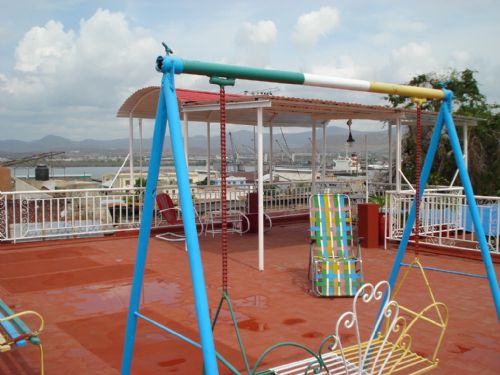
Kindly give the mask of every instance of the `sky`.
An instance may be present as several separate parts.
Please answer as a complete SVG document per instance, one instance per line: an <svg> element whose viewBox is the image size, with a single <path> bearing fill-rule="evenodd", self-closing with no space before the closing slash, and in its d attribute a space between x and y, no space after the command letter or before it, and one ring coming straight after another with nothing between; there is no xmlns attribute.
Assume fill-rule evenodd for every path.
<svg viewBox="0 0 500 375"><path fill-rule="evenodd" d="M160 84L161 75L154 70L155 58L164 52L161 42L165 41L179 58L242 65L403 84L417 74L469 68L476 71L481 90L491 102L500 103L499 79L500 75L500 2L492 0L418 1L370 0L348 1L293 0L283 1L196 1L192 0L174 1L132 0L127 1L61 0L0 0L0 139L35 140L50 134L63 136L75 140L128 138L128 120L116 118L116 112L126 98L141 87ZM256 90L272 90L274 94L372 104L385 105L382 95L258 82L237 81L237 85L226 90L233 93ZM176 78L176 87L217 91L205 77L182 75ZM352 125L357 130L379 130L381 125L365 122ZM146 122L144 137L152 133L152 122Z"/></svg>

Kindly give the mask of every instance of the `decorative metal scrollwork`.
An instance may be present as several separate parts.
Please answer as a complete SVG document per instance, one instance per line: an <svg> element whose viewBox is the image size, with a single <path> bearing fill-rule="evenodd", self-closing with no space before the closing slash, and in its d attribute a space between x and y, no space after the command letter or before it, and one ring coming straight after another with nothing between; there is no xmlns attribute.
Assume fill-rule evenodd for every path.
<svg viewBox="0 0 500 375"><path fill-rule="evenodd" d="M8 209L7 211L6 197L4 196L0 196L0 238L2 239L6 239L8 235L7 221Z"/></svg>
<svg viewBox="0 0 500 375"><path fill-rule="evenodd" d="M23 237L27 236L29 231L30 215L29 204L29 200L25 198L21 198L21 232Z"/></svg>

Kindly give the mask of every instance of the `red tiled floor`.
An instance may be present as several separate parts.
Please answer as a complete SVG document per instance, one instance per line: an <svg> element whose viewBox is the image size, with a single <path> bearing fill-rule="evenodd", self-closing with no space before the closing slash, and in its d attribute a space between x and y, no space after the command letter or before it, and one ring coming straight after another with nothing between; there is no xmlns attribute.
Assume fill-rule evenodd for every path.
<svg viewBox="0 0 500 375"><path fill-rule="evenodd" d="M20 264L6 263L0 264L0 271L1 279L10 279L29 275L47 273L53 273L72 270L82 269L99 266L99 263L88 258L74 257L72 258L62 258L28 261L23 262Z"/></svg>
<svg viewBox="0 0 500 375"><path fill-rule="evenodd" d="M66 258L78 256L86 256L98 253L90 246L83 246L79 245L73 246L68 246L66 241L66 246L64 247L64 251L53 251L54 246L48 245L43 246L41 243L33 243L34 247L30 248L28 244L23 244L18 247L24 251L0 253L0 261L2 264L9 263L22 263L31 261L35 261L47 259Z"/></svg>
<svg viewBox="0 0 500 375"><path fill-rule="evenodd" d="M0 278L0 284L11 293L21 293L43 291L50 289L58 289L62 286L68 287L85 284L100 283L108 281L115 281L121 279L128 278L133 271L133 265L129 264L116 264L118 265L101 266L97 267L93 266L76 270L49 273L45 273L46 270L42 270L43 273L35 274L31 273L31 276L8 278ZM146 269L146 275L152 271Z"/></svg>
<svg viewBox="0 0 500 375"><path fill-rule="evenodd" d="M119 368L137 237L108 240L55 241L29 246L2 245L0 251L1 269L16 269L0 281L0 296L17 310L35 309L45 317L47 325L42 337L46 356L46 373L51 375L74 374L119 374ZM267 347L281 341L295 341L317 349L323 337L333 332L338 316L351 307L352 298L320 299L308 294L309 284L307 280L308 248L307 222L285 226L279 225L266 234L266 271L257 271L257 234L229 235L229 290L244 342L251 364ZM450 316L449 324L440 353L439 374L495 374L500 367L500 331L487 280L433 272L427 272L437 298L448 305ZM183 243L169 243L151 238L141 311L197 341L197 329L187 257ZM200 373L202 353L145 322L138 325L133 374ZM220 297L221 264L220 253L220 237L202 236L200 240L209 302L213 316ZM36 348L29 347L15 352L0 354L0 374L26 375L38 373L38 354ZM229 314L224 310L214 334L217 349L239 369L243 368ZM378 249L363 249L365 280L373 283L388 277L395 252ZM421 255L422 262L427 266L484 274L484 266L478 261L435 255ZM422 305L427 301L425 289L417 274L413 273L399 299L403 304ZM267 359L268 365L301 358L303 354L297 351L282 349ZM428 352L432 336L426 327L415 334L415 351ZM364 328L368 328L370 319L365 319ZM32 265L40 260L40 270ZM62 265L66 259L68 266L65 270ZM409 253L404 261L412 261ZM220 367L221 374L229 373ZM29 265L21 271L23 263Z"/></svg>

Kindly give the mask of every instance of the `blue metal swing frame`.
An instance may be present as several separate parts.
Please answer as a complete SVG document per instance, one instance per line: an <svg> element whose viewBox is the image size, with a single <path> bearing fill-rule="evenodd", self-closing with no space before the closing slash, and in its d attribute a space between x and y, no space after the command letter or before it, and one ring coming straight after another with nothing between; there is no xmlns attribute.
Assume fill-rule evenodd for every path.
<svg viewBox="0 0 500 375"><path fill-rule="evenodd" d="M183 143L177 99L173 75L182 73L183 69L182 60L170 57L167 48L167 56L161 60L160 69L163 74L157 110L149 168L133 278L122 361L121 374L130 375L138 317L202 349L205 373L209 375L218 375L217 359L224 360L215 351L203 270L190 188L187 165L183 148ZM173 153L186 238L200 340L199 344L143 315L139 311L140 300L148 249L158 177L167 121L169 125L171 144ZM477 234L484 263L499 321L500 321L500 292L474 196L472 187L463 158L458 137L451 114L452 92L445 90L445 98L442 103L421 174L419 199L421 200L444 125L446 126ZM393 287L398 275L415 219L416 200L414 200L389 278L389 284Z"/></svg>

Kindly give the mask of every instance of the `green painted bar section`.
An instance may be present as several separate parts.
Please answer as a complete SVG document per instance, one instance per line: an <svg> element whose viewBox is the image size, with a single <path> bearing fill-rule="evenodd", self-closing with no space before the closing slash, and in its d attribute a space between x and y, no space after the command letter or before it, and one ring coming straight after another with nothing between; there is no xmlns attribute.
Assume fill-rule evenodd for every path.
<svg viewBox="0 0 500 375"><path fill-rule="evenodd" d="M212 63L188 60L182 60L183 68L183 73L199 75L214 76L229 78L234 78L261 81L294 84L304 84L304 75L301 73L276 70L265 69L246 67L232 65Z"/></svg>

